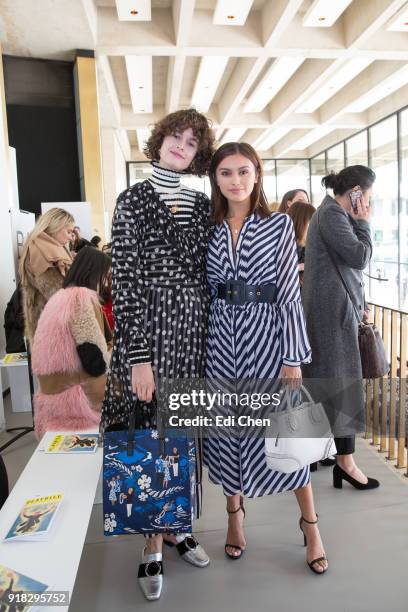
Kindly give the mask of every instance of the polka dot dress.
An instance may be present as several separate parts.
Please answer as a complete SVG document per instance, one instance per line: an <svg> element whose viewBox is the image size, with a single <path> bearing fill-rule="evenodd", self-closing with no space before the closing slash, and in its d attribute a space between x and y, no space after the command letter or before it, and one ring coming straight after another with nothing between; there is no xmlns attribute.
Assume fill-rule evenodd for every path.
<svg viewBox="0 0 408 612"><path fill-rule="evenodd" d="M176 206L173 198L171 210L150 181L146 180L123 192L118 198L112 225L112 267L113 311L115 322L114 342L111 364L103 406L101 424L102 430L109 425L127 422L136 400L131 387L131 366L151 362L156 378L178 378L204 377L208 297L205 269L205 256L210 233L209 212L209 200L202 192L195 192L195 202L188 222L180 223L172 211ZM155 422L149 406L145 405L137 411L137 425L142 428L151 426Z"/></svg>

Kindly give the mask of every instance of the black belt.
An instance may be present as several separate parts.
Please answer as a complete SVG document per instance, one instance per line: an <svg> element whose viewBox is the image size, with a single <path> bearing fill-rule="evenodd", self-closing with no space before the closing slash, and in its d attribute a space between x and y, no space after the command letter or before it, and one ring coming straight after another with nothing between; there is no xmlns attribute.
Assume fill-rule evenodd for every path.
<svg viewBox="0 0 408 612"><path fill-rule="evenodd" d="M265 303L272 303L276 301L277 286L273 284L263 285L249 285L240 280L229 280L224 284L217 284L217 297L224 300L227 304L234 305L241 305L252 302L256 303L260 302Z"/></svg>

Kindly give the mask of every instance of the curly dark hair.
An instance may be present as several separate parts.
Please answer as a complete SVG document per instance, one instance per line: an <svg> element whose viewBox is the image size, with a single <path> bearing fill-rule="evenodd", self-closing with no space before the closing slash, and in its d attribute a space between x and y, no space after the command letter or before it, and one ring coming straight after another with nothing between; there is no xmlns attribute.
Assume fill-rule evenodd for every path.
<svg viewBox="0 0 408 612"><path fill-rule="evenodd" d="M182 132L190 127L198 141L198 147L196 156L185 172L189 174L200 176L207 174L214 151L214 142L215 140L210 121L203 115L193 108L185 110L180 110L173 113L169 114L155 124L151 134L145 145L144 152L147 158L158 162L160 158L160 148L165 137L178 131Z"/></svg>

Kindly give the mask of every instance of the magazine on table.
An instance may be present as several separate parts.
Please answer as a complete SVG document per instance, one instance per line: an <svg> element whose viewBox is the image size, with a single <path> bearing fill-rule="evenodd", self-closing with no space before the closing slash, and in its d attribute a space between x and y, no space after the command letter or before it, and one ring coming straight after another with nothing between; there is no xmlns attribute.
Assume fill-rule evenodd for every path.
<svg viewBox="0 0 408 612"><path fill-rule="evenodd" d="M4 539L5 542L14 541L37 541L49 539L50 532L58 512L60 508L63 497L63 493L56 493L45 496L38 496L27 499Z"/></svg>
<svg viewBox="0 0 408 612"><path fill-rule="evenodd" d="M6 354L2 360L1 360L4 365L10 365L22 363L27 363L27 354L26 352L22 352L20 353L10 353Z"/></svg>
<svg viewBox="0 0 408 612"><path fill-rule="evenodd" d="M93 453L97 450L99 439L99 434L97 433L84 434L78 433L69 434L61 433L57 433L45 449L45 453L55 454L59 453L70 454L76 454Z"/></svg>
<svg viewBox="0 0 408 612"><path fill-rule="evenodd" d="M5 611L34 612L42 609L35 604L41 600L41 595L46 592L49 586L33 578L27 576L12 569L0 564L0 610Z"/></svg>

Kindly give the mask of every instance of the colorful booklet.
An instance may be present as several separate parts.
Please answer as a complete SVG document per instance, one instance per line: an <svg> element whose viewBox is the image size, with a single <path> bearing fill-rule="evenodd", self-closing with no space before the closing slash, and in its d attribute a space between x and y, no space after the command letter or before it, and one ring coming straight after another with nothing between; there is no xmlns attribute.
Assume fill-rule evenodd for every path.
<svg viewBox="0 0 408 612"><path fill-rule="evenodd" d="M0 610L10 611L15 610L26 612L33 612L42 609L35 605L36 599L38 602L40 594L45 592L49 586L45 584L0 564ZM24 598L30 600L24 605Z"/></svg>
<svg viewBox="0 0 408 612"><path fill-rule="evenodd" d="M26 501L5 538L4 542L13 541L25 541L48 540L50 531L60 507L63 497L63 493L57 493L51 495L34 497Z"/></svg>
<svg viewBox="0 0 408 612"><path fill-rule="evenodd" d="M7 365L27 362L27 355L26 351L21 353L12 353L6 354L2 361L2 363Z"/></svg>
<svg viewBox="0 0 408 612"><path fill-rule="evenodd" d="M44 451L47 453L76 453L94 453L97 449L99 440L99 436L97 433L87 434L69 434L57 433Z"/></svg>

